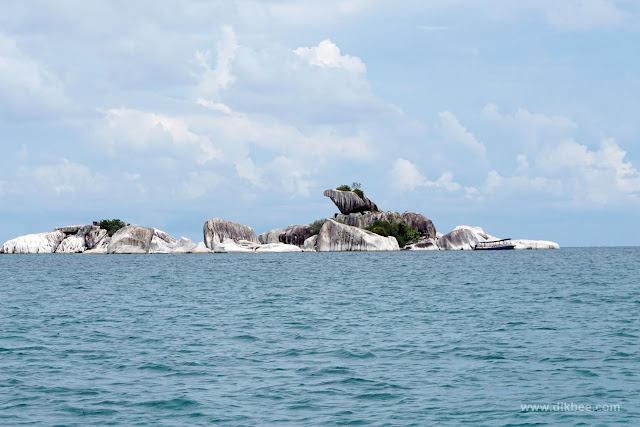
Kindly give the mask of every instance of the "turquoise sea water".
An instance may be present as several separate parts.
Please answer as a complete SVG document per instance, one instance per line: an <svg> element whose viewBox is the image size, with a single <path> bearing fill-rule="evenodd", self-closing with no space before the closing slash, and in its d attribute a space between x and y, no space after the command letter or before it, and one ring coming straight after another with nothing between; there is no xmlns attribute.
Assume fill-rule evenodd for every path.
<svg viewBox="0 0 640 427"><path fill-rule="evenodd" d="M469 424L640 425L640 248L597 248L551 251L250 254L123 256L46 255L0 256L0 425L40 424L51 425L121 424L199 425L218 422L233 425L303 424L442 425ZM619 405L620 411L523 412L522 404L558 404Z"/></svg>

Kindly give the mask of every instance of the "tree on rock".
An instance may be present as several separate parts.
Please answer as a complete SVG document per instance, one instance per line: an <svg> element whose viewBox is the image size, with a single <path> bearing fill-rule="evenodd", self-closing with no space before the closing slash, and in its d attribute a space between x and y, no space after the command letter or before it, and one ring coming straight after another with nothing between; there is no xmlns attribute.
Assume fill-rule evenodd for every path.
<svg viewBox="0 0 640 427"><path fill-rule="evenodd" d="M110 220L101 220L100 223L100 228L103 229L107 230L107 233L109 237L111 237L120 229L126 226L125 222L122 221L118 219L114 219Z"/></svg>

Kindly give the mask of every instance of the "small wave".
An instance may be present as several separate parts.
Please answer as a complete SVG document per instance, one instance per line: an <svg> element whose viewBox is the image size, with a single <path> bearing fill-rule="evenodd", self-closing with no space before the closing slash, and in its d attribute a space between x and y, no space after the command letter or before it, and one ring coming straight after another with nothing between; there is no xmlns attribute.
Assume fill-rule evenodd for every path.
<svg viewBox="0 0 640 427"><path fill-rule="evenodd" d="M357 353L342 349L343 350L339 350L332 352L335 355L342 358L347 358L366 359L375 358L376 356L375 354L371 352L367 352L359 354Z"/></svg>
<svg viewBox="0 0 640 427"><path fill-rule="evenodd" d="M238 335L240 336L235 336L234 339L248 341L254 341L258 340L258 338L254 336L250 335Z"/></svg>
<svg viewBox="0 0 640 427"><path fill-rule="evenodd" d="M142 402L136 406L150 407L163 410L181 410L190 408L200 406L200 403L194 400L189 399L182 397L178 398L163 400L157 400Z"/></svg>
<svg viewBox="0 0 640 427"><path fill-rule="evenodd" d="M390 393L365 393L367 394L363 394L356 396L357 399L372 400L391 400L398 399L401 397Z"/></svg>

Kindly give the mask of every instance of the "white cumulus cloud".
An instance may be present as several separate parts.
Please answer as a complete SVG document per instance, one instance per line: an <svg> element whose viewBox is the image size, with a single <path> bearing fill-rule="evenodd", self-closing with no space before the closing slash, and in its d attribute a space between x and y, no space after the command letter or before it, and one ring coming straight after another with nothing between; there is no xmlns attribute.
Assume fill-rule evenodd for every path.
<svg viewBox="0 0 640 427"><path fill-rule="evenodd" d="M316 46L310 47L300 47L295 50L296 54L310 63L310 64L322 67L342 68L353 73L366 73L366 67L360 58L351 56L346 54L342 55L339 47L328 39L321 42Z"/></svg>

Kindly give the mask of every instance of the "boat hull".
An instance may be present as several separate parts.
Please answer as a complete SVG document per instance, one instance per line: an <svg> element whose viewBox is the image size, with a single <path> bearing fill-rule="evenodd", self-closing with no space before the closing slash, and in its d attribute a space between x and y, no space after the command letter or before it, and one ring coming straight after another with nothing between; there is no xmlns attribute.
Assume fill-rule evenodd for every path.
<svg viewBox="0 0 640 427"><path fill-rule="evenodd" d="M515 249L515 245L502 245L504 246L488 247L475 247L474 250L513 250Z"/></svg>

